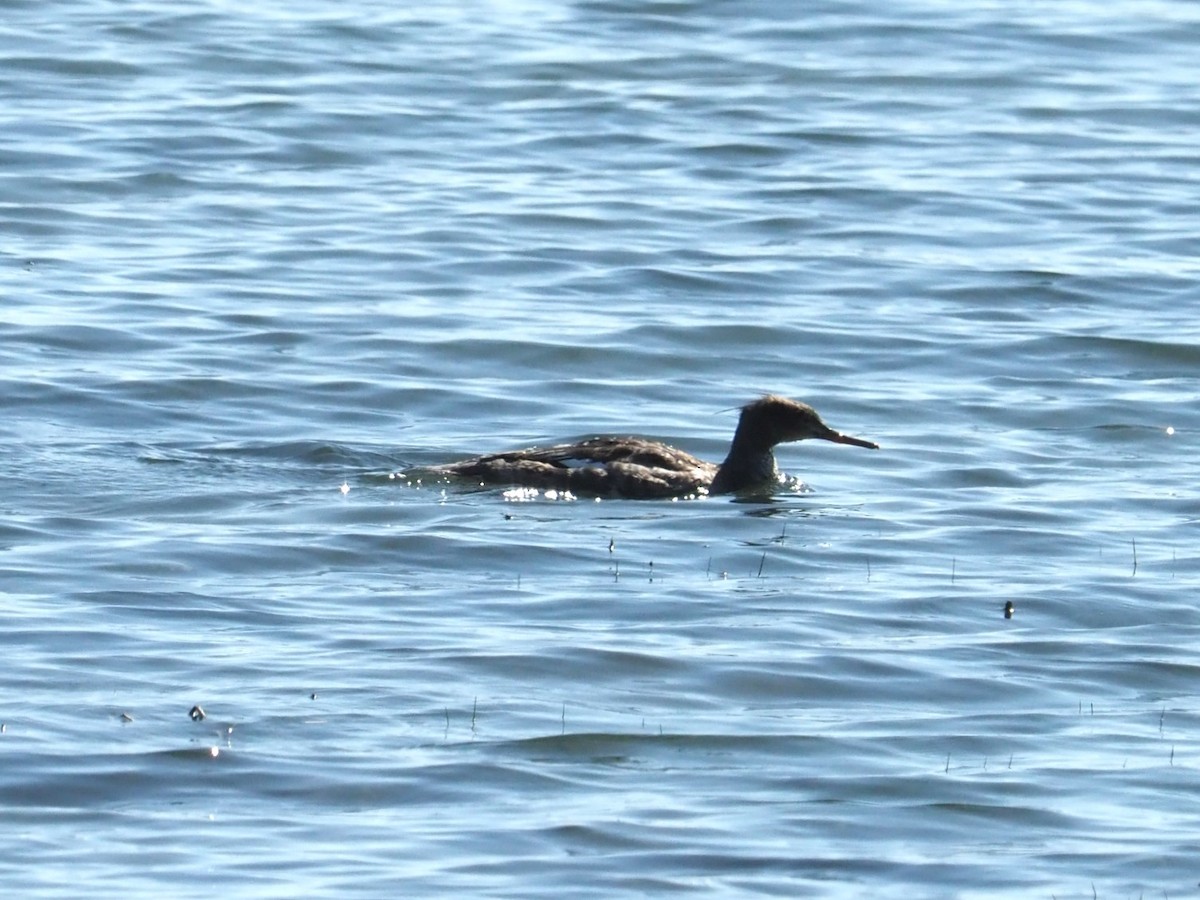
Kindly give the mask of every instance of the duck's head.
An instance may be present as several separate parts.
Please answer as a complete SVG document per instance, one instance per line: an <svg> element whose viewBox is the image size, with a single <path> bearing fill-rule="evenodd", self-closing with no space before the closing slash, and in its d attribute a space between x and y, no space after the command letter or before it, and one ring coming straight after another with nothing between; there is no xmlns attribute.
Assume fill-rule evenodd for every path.
<svg viewBox="0 0 1200 900"><path fill-rule="evenodd" d="M768 395L751 402L742 408L735 439L766 450L780 443L811 439L819 439L878 450L879 445L867 440L843 434L827 426L813 408L807 404L776 395Z"/></svg>

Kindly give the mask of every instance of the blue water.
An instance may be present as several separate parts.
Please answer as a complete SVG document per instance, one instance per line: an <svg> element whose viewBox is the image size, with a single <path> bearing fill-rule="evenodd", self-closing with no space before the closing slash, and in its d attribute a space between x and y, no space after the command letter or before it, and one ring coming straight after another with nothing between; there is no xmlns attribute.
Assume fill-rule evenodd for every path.
<svg viewBox="0 0 1200 900"><path fill-rule="evenodd" d="M0 31L0 566L0 886L24 897L555 896L1194 897L1200 788L1200 566L1195 462L1200 354L1196 149L1200 7L1190 2L937 3L581 2L194 4L9 2ZM880 442L880 452L811 443L781 447L780 463L810 490L783 489L769 502L565 501L391 478L398 471L492 450L604 432L650 434L719 461L742 403L766 391L810 401L833 427Z"/></svg>

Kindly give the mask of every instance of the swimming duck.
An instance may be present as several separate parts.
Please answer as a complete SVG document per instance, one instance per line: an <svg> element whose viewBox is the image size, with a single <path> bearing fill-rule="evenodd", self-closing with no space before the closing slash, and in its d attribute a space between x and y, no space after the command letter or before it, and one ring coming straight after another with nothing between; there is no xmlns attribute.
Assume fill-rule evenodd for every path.
<svg viewBox="0 0 1200 900"><path fill-rule="evenodd" d="M635 437L596 437L581 441L491 454L430 468L436 474L473 480L483 484L568 491L576 495L647 499L733 493L767 489L777 483L780 476L772 450L777 444L813 438L878 450L877 443L840 433L827 426L810 405L770 394L743 405L729 452L721 465L710 463L664 443Z"/></svg>

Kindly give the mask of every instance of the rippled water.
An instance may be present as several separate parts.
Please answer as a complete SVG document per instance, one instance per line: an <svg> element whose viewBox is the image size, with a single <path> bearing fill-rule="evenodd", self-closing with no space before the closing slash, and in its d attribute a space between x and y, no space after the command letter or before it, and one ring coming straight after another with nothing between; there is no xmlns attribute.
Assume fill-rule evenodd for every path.
<svg viewBox="0 0 1200 900"><path fill-rule="evenodd" d="M1174 897L1194 894L1200 733L1195 465L1200 348L1195 159L1200 8L1190 3L817 3L790 13L771 3L474 2L460 5L137 3L9 3L0 30L0 451L0 584L6 612L0 685L0 884L25 896L583 896L646 895ZM500 492L396 481L390 473L494 449L603 432L648 434L720 460L742 402L768 390L810 401L835 428L881 442L883 450L789 444L779 460L813 490L780 492L771 502L507 502Z"/></svg>

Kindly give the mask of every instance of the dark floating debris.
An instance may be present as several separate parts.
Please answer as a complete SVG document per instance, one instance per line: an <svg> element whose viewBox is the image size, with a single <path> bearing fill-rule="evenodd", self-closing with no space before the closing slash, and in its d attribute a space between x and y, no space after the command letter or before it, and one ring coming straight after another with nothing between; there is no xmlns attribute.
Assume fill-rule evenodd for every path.
<svg viewBox="0 0 1200 900"><path fill-rule="evenodd" d="M190 718L196 722L204 720L206 717L206 713L198 704L192 707L189 713Z"/></svg>
<svg viewBox="0 0 1200 900"><path fill-rule="evenodd" d="M1007 619L1012 619L1015 611L1015 604L1010 600L1005 603L1004 610L1004 617Z"/></svg>
<svg viewBox="0 0 1200 900"><path fill-rule="evenodd" d="M119 717L123 723L130 723L134 721L134 717L127 712L122 712Z"/></svg>

